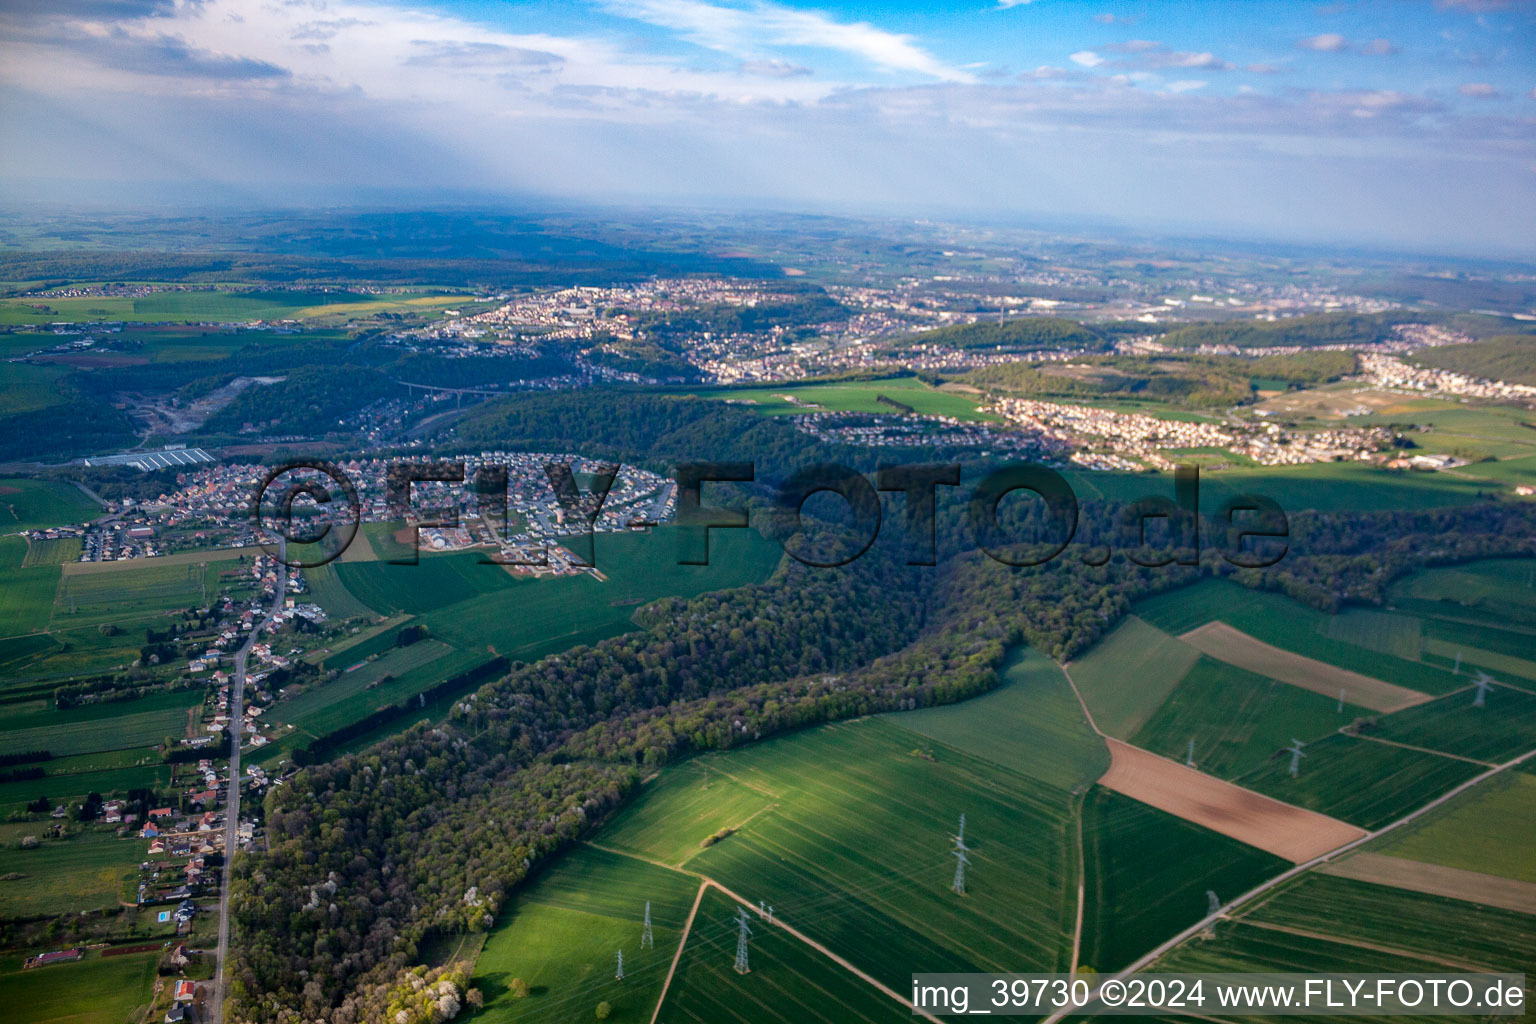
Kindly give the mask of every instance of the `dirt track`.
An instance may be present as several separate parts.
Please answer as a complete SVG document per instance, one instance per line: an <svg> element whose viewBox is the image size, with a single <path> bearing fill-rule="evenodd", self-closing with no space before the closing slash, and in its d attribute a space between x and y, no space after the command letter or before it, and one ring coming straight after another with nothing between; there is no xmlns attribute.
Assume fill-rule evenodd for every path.
<svg viewBox="0 0 1536 1024"><path fill-rule="evenodd" d="M1201 626L1180 636L1180 640L1218 660L1305 689L1336 699L1343 690L1348 703L1390 713L1432 700L1429 695L1318 661L1262 642L1220 621L1215 621Z"/></svg>
<svg viewBox="0 0 1536 1024"><path fill-rule="evenodd" d="M1299 808L1212 777L1178 763L1114 739L1107 739L1112 759L1110 770L1098 781L1105 787L1296 863L1304 862L1366 835L1364 830L1321 814Z"/></svg>

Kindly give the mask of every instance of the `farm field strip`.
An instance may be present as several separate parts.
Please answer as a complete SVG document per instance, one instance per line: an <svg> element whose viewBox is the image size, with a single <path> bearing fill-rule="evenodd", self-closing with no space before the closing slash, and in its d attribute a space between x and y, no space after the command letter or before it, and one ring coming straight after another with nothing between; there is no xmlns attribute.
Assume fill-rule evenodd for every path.
<svg viewBox="0 0 1536 1024"><path fill-rule="evenodd" d="M1212 657L1255 673L1330 697L1342 695L1347 702L1389 713L1432 700L1429 695L1309 658L1260 641L1220 621L1207 623L1181 635L1180 640Z"/></svg>
<svg viewBox="0 0 1536 1024"><path fill-rule="evenodd" d="M1110 739L1111 769L1099 780L1101 785L1232 838L1297 863L1311 860L1368 834L1363 829L1220 780L1121 741Z"/></svg>
<svg viewBox="0 0 1536 1024"><path fill-rule="evenodd" d="M1127 740L1153 716L1199 658L1200 652L1132 614L1070 666L1077 689L1099 729L1108 735Z"/></svg>
<svg viewBox="0 0 1536 1024"><path fill-rule="evenodd" d="M992 691L957 703L883 715L891 724L1065 790L1076 792L1086 789L1108 766L1108 754L1100 737L1094 732L1059 666L1033 648L1019 647L1001 669L1002 682Z"/></svg>
<svg viewBox="0 0 1536 1024"><path fill-rule="evenodd" d="M1337 699L1286 684L1201 654L1199 658L1147 723L1128 739L1135 746L1183 763L1193 759L1195 766L1208 775L1229 779L1269 762L1295 738L1308 743L1332 734L1370 711L1347 702L1340 708Z"/></svg>
<svg viewBox="0 0 1536 1024"><path fill-rule="evenodd" d="M1524 882L1478 872L1432 864L1365 851L1360 851L1318 869L1324 874L1486 905L1527 914L1536 914L1536 883Z"/></svg>
<svg viewBox="0 0 1536 1024"><path fill-rule="evenodd" d="M1238 776L1234 781L1245 787L1368 829L1378 828L1479 774L1480 765L1431 753L1423 753L1337 733L1306 746L1299 776L1289 777L1287 758L1276 759ZM1371 785L1362 785L1360 780L1370 780Z"/></svg>
<svg viewBox="0 0 1536 1024"><path fill-rule="evenodd" d="M1128 966L1114 973L1112 978L1120 981L1153 964L1184 970L1252 970L1239 966L1220 966L1221 960L1212 966L1186 966L1205 944L1190 945L1189 940L1210 930L1238 923L1224 920L1259 900L1334 858L1435 814L1443 807L1491 780L1498 779L1513 770L1523 770L1536 756L1534 750L1462 782L1452 789L1346 846L1294 867L1227 902L1205 917L1147 952ZM1389 962L1389 966L1374 968L1378 971L1434 970L1434 966L1415 968ZM1041 1024L1056 1024L1074 1011L1070 1007L1050 1014ZM1369 970L1361 967L1319 968L1321 969ZM1466 906L1455 901L1442 901L1451 906ZM1322 940L1308 940L1314 948Z"/></svg>
<svg viewBox="0 0 1536 1024"><path fill-rule="evenodd" d="M1441 808L1369 847L1375 851L1425 862L1489 873L1536 884L1536 859L1529 855L1536 846L1536 774L1511 770L1444 804Z"/></svg>

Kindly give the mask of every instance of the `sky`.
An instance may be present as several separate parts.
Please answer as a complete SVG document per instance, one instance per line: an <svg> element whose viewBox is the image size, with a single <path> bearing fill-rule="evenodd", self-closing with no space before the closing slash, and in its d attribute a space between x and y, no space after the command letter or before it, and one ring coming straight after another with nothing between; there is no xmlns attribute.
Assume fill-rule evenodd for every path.
<svg viewBox="0 0 1536 1024"><path fill-rule="evenodd" d="M1017 223L1123 225L1142 230L1496 255L1536 253L1536 0L1179 0L986 0L891 4L733 0L0 0L0 194L109 206L150 197L167 206L192 195L250 207L435 195L991 218Z"/></svg>

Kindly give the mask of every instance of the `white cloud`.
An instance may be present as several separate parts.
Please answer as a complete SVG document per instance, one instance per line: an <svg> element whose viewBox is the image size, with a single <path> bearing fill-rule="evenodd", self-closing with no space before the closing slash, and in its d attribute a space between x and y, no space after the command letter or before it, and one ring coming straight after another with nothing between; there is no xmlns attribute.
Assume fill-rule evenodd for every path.
<svg viewBox="0 0 1536 1024"><path fill-rule="evenodd" d="M1458 86L1458 92L1463 96L1475 98L1496 98L1501 94L1492 84L1484 82L1477 82L1473 83L1464 83Z"/></svg>
<svg viewBox="0 0 1536 1024"><path fill-rule="evenodd" d="M813 74L812 69L789 61L775 59L744 61L739 64L739 68L743 73L775 78L785 78Z"/></svg>
<svg viewBox="0 0 1536 1024"><path fill-rule="evenodd" d="M1165 87L1166 92L1181 93L1193 91L1201 89L1207 86L1208 82L1197 80L1181 80L1168 83Z"/></svg>
<svg viewBox="0 0 1536 1024"><path fill-rule="evenodd" d="M910 36L886 32L866 22L840 22L821 12L800 9L759 0L743 7L721 6L697 0L618 0L607 5L613 13L673 30L696 45L745 58L759 57L764 46L808 47L845 53L887 70L913 72L944 81L967 82L975 80L969 73L947 66L916 44Z"/></svg>
<svg viewBox="0 0 1536 1024"><path fill-rule="evenodd" d="M1009 9L1020 6L1025 6L1031 4L1034 0L997 0L999 8L1005 9Z"/></svg>
<svg viewBox="0 0 1536 1024"><path fill-rule="evenodd" d="M1089 50L1084 50L1070 54L1068 59L1080 66L1087 68L1093 68L1103 63L1104 59L1094 52Z"/></svg>
<svg viewBox="0 0 1536 1024"><path fill-rule="evenodd" d="M1360 52L1369 55L1391 56L1399 53L1399 48L1385 38L1376 38L1360 45Z"/></svg>
<svg viewBox="0 0 1536 1024"><path fill-rule="evenodd" d="M1325 33L1298 40L1297 44L1298 48L1319 52L1327 52L1331 53L1345 51L1349 45L1348 40L1342 35L1335 33Z"/></svg>

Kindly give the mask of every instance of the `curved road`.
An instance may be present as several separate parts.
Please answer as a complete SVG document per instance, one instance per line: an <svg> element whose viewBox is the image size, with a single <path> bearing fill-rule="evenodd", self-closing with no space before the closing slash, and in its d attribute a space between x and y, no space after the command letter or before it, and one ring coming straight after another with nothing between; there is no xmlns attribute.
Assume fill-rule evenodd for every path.
<svg viewBox="0 0 1536 1024"><path fill-rule="evenodd" d="M254 623L249 636L234 655L235 671L230 687L229 722L231 741L226 816L224 862L221 873L218 933L216 952L217 967L214 975L211 998L206 1003L207 1024L222 1024L230 924L230 883L232 863L236 852L236 838L240 812L241 782L240 744L243 728L242 705L248 655L259 635L277 616L283 608L287 582L286 545L281 539L279 545L276 593L271 610L260 622Z"/></svg>

